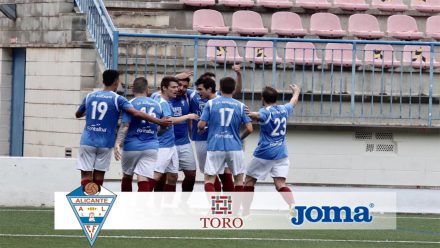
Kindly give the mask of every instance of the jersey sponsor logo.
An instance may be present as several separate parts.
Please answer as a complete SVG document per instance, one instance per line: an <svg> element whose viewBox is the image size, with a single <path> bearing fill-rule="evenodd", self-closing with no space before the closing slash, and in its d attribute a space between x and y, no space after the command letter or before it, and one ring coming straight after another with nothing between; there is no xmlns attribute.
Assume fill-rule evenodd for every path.
<svg viewBox="0 0 440 248"><path fill-rule="evenodd" d="M182 108L180 107L172 107L173 115L175 117L183 116L182 115Z"/></svg>
<svg viewBox="0 0 440 248"><path fill-rule="evenodd" d="M107 128L103 128L98 126L98 127L93 125L91 126L87 126L87 130L89 131L100 132L106 133L107 132Z"/></svg>
<svg viewBox="0 0 440 248"><path fill-rule="evenodd" d="M87 184L84 188L84 192L82 185L73 191L66 195L67 200L69 203L91 246L93 246L106 219L116 199L116 195L107 189L92 182Z"/></svg>
<svg viewBox="0 0 440 248"><path fill-rule="evenodd" d="M337 207L339 206L295 206L294 209L296 210L297 216L291 218L292 224L296 226L304 224L306 222L314 223L318 222L325 223L363 223L361 222L369 223L373 221L373 217L370 213L369 208L364 206L358 206L353 209L348 206ZM375 206L372 202L369 207L371 208Z"/></svg>

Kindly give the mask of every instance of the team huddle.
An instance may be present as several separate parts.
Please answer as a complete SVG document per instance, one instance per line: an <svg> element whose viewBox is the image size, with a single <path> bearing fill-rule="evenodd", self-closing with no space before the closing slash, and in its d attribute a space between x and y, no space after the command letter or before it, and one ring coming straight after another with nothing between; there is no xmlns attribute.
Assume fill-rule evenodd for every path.
<svg viewBox="0 0 440 248"><path fill-rule="evenodd" d="M270 174L274 181L275 186L289 205L294 203L292 192L285 182L290 164L285 140L287 120L292 113L297 102L300 90L296 85L290 85L292 96L290 102L284 105L276 105L278 93L274 88L265 87L262 92L263 107L257 112L250 112L248 107L233 97L241 94L242 83L240 65L232 66L237 78L225 77L219 80L219 91L217 87L215 74L207 72L195 81L196 90L188 89L192 72L179 73L175 77L167 76L161 80L160 90L148 97L148 81L142 77L136 78L133 83L134 98L129 101L124 97L115 93L119 84L119 73L114 70L108 70L103 73L104 90L88 93L76 113L77 118L86 117L86 124L81 139L77 165L81 173L81 183L83 188L90 183L103 184L105 172L109 170L112 155L121 162L123 175L120 191L127 192L132 191L133 175L137 176L138 192L160 191L175 192L179 171L183 171L182 192L193 192L196 175L196 158L200 171L205 177L204 187L206 192L224 191L229 192L253 192L256 180L263 180ZM260 126L260 136L252 161L245 167L243 151L243 141L253 130L252 121L256 121ZM118 132L117 125L122 112L122 122ZM195 157L190 141L194 141Z"/></svg>

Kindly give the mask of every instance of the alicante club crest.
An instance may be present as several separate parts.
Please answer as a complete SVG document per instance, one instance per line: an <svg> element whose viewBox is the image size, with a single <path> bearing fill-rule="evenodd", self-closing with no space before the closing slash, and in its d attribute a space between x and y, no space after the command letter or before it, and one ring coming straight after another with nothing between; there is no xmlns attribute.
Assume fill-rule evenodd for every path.
<svg viewBox="0 0 440 248"><path fill-rule="evenodd" d="M73 210L91 246L93 245L114 203L116 199L116 194L103 187L92 182L87 184L84 188L81 186L66 195L67 199Z"/></svg>

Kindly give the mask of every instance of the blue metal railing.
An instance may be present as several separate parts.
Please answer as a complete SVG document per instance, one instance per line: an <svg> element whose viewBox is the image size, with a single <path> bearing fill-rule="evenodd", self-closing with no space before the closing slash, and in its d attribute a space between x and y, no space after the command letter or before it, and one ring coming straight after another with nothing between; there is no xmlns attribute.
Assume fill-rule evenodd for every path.
<svg viewBox="0 0 440 248"><path fill-rule="evenodd" d="M95 43L100 56L106 68L110 68L117 69L118 63L119 32L115 27L110 17L102 0L75 0L75 2L81 12L86 14L87 18L87 29L90 33Z"/></svg>
<svg viewBox="0 0 440 248"><path fill-rule="evenodd" d="M195 35L119 33L113 24L101 0L75 0L81 11L87 14L88 27L106 67L116 69L120 63L125 74L125 94L128 94L128 86L134 77L141 75L146 76L156 87L162 75L173 74L191 68L194 73L194 78L207 71L212 71L220 77L233 73L229 67L220 60L227 60L226 52L220 57L216 50L213 58L208 55L210 46L206 43L210 40L231 40L242 43L252 41L271 41L271 56L262 56L262 61L257 62L257 47L253 48L250 57L236 55L236 51L246 54L247 47L241 43L234 47L232 63L242 63L244 93L241 99L250 101L251 109L259 108L258 93L264 85L270 85L280 90L283 102L288 99L287 84L297 81L303 89L296 112L297 119L309 120L344 119L346 124L369 123L370 118L378 120L379 125L401 125L400 119L406 121L403 125L412 125L427 126L440 125L440 85L435 83L439 74L434 71L434 57L439 53L435 51L440 42L406 42L402 41L313 39ZM382 60L382 66L366 61L366 55L370 52L359 47L364 44L387 45L398 47L407 45L428 46L430 58L426 62L429 66L423 65L421 61L412 62L416 54L410 53L410 63L402 61L404 56L408 57L409 52L398 48L392 52L391 66L386 67ZM320 52L323 57L306 63L304 58L297 58L296 53L304 53L306 49L293 49L293 61L287 55L292 56L292 50L286 47L286 42L310 42L317 45L332 43L352 44L351 50L344 50L316 48L312 52ZM346 63L343 53L351 52L351 59ZM119 37L124 37L124 45L119 44ZM400 56L400 61L394 59L395 55ZM380 120L389 120L383 124ZM121 60L118 60L118 49ZM264 49L263 53L270 52ZM361 59L356 59L359 54Z"/></svg>

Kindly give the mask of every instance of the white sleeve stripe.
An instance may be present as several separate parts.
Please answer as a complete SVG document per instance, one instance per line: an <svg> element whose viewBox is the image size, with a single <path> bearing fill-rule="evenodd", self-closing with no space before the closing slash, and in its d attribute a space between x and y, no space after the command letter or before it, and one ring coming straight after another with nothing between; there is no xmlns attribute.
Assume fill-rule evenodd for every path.
<svg viewBox="0 0 440 248"><path fill-rule="evenodd" d="M115 105L118 112L119 112L118 100L119 96L118 94L115 98Z"/></svg>

